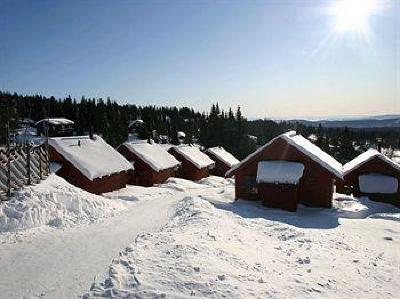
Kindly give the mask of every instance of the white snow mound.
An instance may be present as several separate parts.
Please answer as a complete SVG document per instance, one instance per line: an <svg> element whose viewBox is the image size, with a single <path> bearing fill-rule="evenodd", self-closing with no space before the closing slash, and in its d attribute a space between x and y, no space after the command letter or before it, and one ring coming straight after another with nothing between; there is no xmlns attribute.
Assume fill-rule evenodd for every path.
<svg viewBox="0 0 400 299"><path fill-rule="evenodd" d="M300 209L300 215L287 212L256 207L251 203L234 203L231 211L218 209L208 202L197 197L186 197L178 205L175 216L160 232L142 234L113 261L104 281L94 283L84 298L187 298L192 296L200 298L352 298L359 296L370 297L395 298L400 289L400 283L398 279L398 265L400 261L394 242L388 235L392 234L396 238L396 230L381 230L392 222L369 218L369 228L362 231L367 222L362 223L356 227L339 225L336 215L325 214L316 209ZM370 238L376 234L375 240Z"/></svg>
<svg viewBox="0 0 400 299"><path fill-rule="evenodd" d="M52 174L38 185L32 186L28 186L18 192L9 200L0 204L0 232L6 232L22 230L45 225L56 227L72 226L77 224L90 223L98 219L112 216L127 208L125 204L96 195L87 192L70 184L59 176Z"/></svg>

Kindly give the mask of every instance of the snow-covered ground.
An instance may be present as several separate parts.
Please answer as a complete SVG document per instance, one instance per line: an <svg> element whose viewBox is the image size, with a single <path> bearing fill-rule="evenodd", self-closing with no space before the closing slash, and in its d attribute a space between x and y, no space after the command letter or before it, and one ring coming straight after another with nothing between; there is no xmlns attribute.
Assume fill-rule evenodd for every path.
<svg viewBox="0 0 400 299"><path fill-rule="evenodd" d="M47 181L19 192L14 200L5 204L12 210L18 210L20 205L22 215L48 215L44 211L54 206L55 215L32 218L41 220L29 222L30 216L12 217L18 225L4 226L0 236L0 298L76 298L82 296L89 298L180 298L184 297L231 298L272 298L305 297L309 298L396 297L400 290L400 210L390 205L337 194L332 209L315 209L300 206L296 213L265 208L256 202L240 201L233 202L234 192L233 180L211 177L195 182L174 178L159 186L148 188L132 186L100 196L92 195L72 186L56 176L51 176ZM74 197L74 205L66 204L69 197ZM57 218L60 225L53 225L51 220ZM75 205L82 208L70 209ZM2 215L6 215L2 205Z"/></svg>
<svg viewBox="0 0 400 299"><path fill-rule="evenodd" d="M48 178L37 185L27 187L15 193L11 200L0 204L0 233L21 230L46 225L56 227L63 227L86 223L91 223L99 219L113 216L127 209L126 203L119 201L112 201L100 196L89 193L70 184L62 178L52 173Z"/></svg>
<svg viewBox="0 0 400 299"><path fill-rule="evenodd" d="M146 188L135 186L128 186L123 189L100 196L94 195L75 187L56 175L52 175L38 185L27 187L16 193L11 200L0 204L0 298L76 298L87 290L95 278L104 279L104 274L112 260L141 233L159 231L175 213L176 204L187 194L166 186ZM207 189L206 193L218 192L225 188L216 188L209 190L210 186L192 183L197 188ZM204 181L218 183L219 179L210 178ZM190 183L183 180L182 185Z"/></svg>
<svg viewBox="0 0 400 299"><path fill-rule="evenodd" d="M188 196L179 202L173 219L159 232L142 234L112 262L104 281L95 281L85 298L107 297L112 298L178 298L194 296L208 298L338 298L390 298L397 297L400 290L400 256L398 252L400 241L400 210L390 205L372 202L365 198L357 199L347 196L337 195L334 209L329 210L300 207L297 213L293 213L263 208L260 204L242 201L231 203L225 192L213 192L200 196ZM206 199L213 199L212 204Z"/></svg>

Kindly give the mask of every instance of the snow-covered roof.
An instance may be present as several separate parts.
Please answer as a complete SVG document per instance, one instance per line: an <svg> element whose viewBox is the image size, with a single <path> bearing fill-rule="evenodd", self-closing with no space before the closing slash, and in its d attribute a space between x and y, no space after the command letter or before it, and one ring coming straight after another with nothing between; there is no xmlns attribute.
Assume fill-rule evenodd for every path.
<svg viewBox="0 0 400 299"><path fill-rule="evenodd" d="M365 152L361 154L343 166L343 171L344 175L346 175L352 171L356 170L367 162L377 157L390 165L394 168L400 171L400 165L394 161L385 156L375 149L370 149Z"/></svg>
<svg viewBox="0 0 400 299"><path fill-rule="evenodd" d="M61 137L49 138L49 144L68 161L74 165L84 176L91 180L123 171L132 169L131 163L127 160L111 146L104 141L101 137L94 135L92 140L87 136Z"/></svg>
<svg viewBox="0 0 400 299"><path fill-rule="evenodd" d="M213 148L209 148L205 151L212 154L222 161L230 167L231 167L239 163L240 161L234 157L231 153L227 152L223 147L211 147Z"/></svg>
<svg viewBox="0 0 400 299"><path fill-rule="evenodd" d="M43 119L37 122L36 125L40 124L42 122L47 122L54 125L64 125L73 124L75 123L71 120L64 118L45 118L47 119Z"/></svg>
<svg viewBox="0 0 400 299"><path fill-rule="evenodd" d="M158 172L162 170L173 168L181 164L180 163L174 156L168 153L167 150L158 144L154 143L150 144L146 142L127 142L123 144L128 148L128 149L139 157L154 170Z"/></svg>
<svg viewBox="0 0 400 299"><path fill-rule="evenodd" d="M257 173L257 183L273 183L292 184L296 185L299 181L303 175L304 169L304 164L297 162L292 162L280 160L275 160L273 161L262 161L258 162Z"/></svg>
<svg viewBox="0 0 400 299"><path fill-rule="evenodd" d="M315 134L311 134L306 138L313 142L316 142L318 140L318 136Z"/></svg>
<svg viewBox="0 0 400 299"><path fill-rule="evenodd" d="M264 145L248 156L238 164L231 168L226 174L228 177L232 175L234 171L235 171L243 165L259 154L276 140L279 139L283 139L289 144L293 146L301 152L306 155L311 159L326 169L334 175L339 178L343 178L342 171L342 164L340 163L331 156L302 136L297 134L295 131L290 131L274 138Z"/></svg>
<svg viewBox="0 0 400 299"><path fill-rule="evenodd" d="M397 193L398 189L398 182L397 178L390 176L380 174L376 173L361 175L358 177L359 183L360 191L364 193L369 193L390 194Z"/></svg>
<svg viewBox="0 0 400 299"><path fill-rule="evenodd" d="M397 163L400 164L400 150L394 150L393 153L392 160Z"/></svg>
<svg viewBox="0 0 400 299"><path fill-rule="evenodd" d="M208 155L200 151L198 147L190 145L178 145L180 146L175 146L173 147L176 152L180 154L184 157L199 169L212 166L215 164L213 160L210 159Z"/></svg>

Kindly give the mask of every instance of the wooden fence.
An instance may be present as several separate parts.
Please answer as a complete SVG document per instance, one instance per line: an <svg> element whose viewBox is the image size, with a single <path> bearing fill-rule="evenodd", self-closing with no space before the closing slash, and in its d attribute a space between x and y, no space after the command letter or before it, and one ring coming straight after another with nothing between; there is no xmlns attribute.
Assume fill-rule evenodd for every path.
<svg viewBox="0 0 400 299"><path fill-rule="evenodd" d="M0 201L6 200L11 196L11 192L20 188L26 185L36 184L49 175L49 158L46 144L42 144L38 146L34 146L26 145L0 149Z"/></svg>

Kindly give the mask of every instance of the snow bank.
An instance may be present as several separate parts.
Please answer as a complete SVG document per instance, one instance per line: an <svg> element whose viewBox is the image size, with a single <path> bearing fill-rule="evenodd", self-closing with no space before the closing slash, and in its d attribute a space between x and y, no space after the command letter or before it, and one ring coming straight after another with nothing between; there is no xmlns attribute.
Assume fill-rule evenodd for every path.
<svg viewBox="0 0 400 299"><path fill-rule="evenodd" d="M157 172L167 169L174 168L180 165L180 162L177 160L162 147L156 143L150 144L146 142L127 142L123 144L132 152L139 157L154 170Z"/></svg>
<svg viewBox="0 0 400 299"><path fill-rule="evenodd" d="M122 203L110 200L100 196L89 193L70 184L56 175L52 174L38 185L25 187L23 190L16 192L14 196L9 200L0 204L0 232L15 231L46 225L57 227L71 226L84 223L90 223L100 218L109 217L126 209L126 206Z"/></svg>
<svg viewBox="0 0 400 299"><path fill-rule="evenodd" d="M179 178L172 177L167 179L164 183L159 186L162 188L169 188L175 190L184 192L192 190L209 188L211 187L215 188L220 187L224 187L228 186L230 187L234 186L234 179L226 179L221 177L215 176L210 176L199 180L201 181L194 182L190 180Z"/></svg>
<svg viewBox="0 0 400 299"><path fill-rule="evenodd" d="M346 175L352 171L357 169L366 163L376 157L382 160L390 165L395 169L399 170L400 172L400 165L386 157L386 156L382 154L378 151L374 149L370 149L365 152L361 154L343 166L343 171L344 175Z"/></svg>
<svg viewBox="0 0 400 299"><path fill-rule="evenodd" d="M240 161L234 157L231 153L227 152L223 147L214 147L206 149L208 150L205 151L208 152L212 154L220 160L226 164L230 167L231 167L239 163Z"/></svg>
<svg viewBox="0 0 400 299"><path fill-rule="evenodd" d="M91 180L123 171L132 169L132 165L119 153L114 148L109 145L99 136L95 135L93 140L86 136L63 137L49 138L49 144L68 161L74 165L81 173Z"/></svg>
<svg viewBox="0 0 400 299"><path fill-rule="evenodd" d="M398 189L398 182L397 178L390 176L380 174L376 173L369 174L361 175L358 177L359 183L360 191L364 193L373 193L388 194L392 194L397 193Z"/></svg>
<svg viewBox="0 0 400 299"><path fill-rule="evenodd" d="M391 233L396 239L396 226L387 226L388 222L378 222L374 219L370 219L355 227L345 224L332 227L335 217L324 214L314 209L305 209L303 216L254 207L254 203L243 203L244 208L236 204L233 208L234 213L218 209L206 201L195 197L187 197L178 204L175 218L158 233L141 235L112 262L105 280L101 282L95 282L84 298L184 298L192 296L206 298L323 298L337 297L341 298L370 297L395 298L400 290L400 283L398 279L398 265L400 261ZM307 223L317 225L315 229L303 228Z"/></svg>
<svg viewBox="0 0 400 299"><path fill-rule="evenodd" d="M104 193L103 196L114 200L135 201L139 201L157 198L164 196L174 195L173 190L168 190L167 188L155 187L147 187L128 185L124 188L107 193Z"/></svg>
<svg viewBox="0 0 400 299"><path fill-rule="evenodd" d="M204 178L197 182L200 184L205 185L207 185L213 187L232 186L234 186L234 179L227 179L222 177L216 176L210 176L205 178Z"/></svg>
<svg viewBox="0 0 400 299"><path fill-rule="evenodd" d="M209 158L209 156L202 152L200 150L198 147L190 145L178 145L180 146L175 146L173 147L176 152L180 154L193 164L196 167L200 169L203 168L207 167L211 167L215 164L214 161Z"/></svg>
<svg viewBox="0 0 400 299"><path fill-rule="evenodd" d="M257 183L275 183L292 184L296 185L299 181L303 175L304 167L302 163L295 162L281 161L259 161L257 169Z"/></svg>
<svg viewBox="0 0 400 299"><path fill-rule="evenodd" d="M264 145L248 156L238 164L232 167L226 174L226 176L231 176L233 172L259 154L267 147L278 139L282 139L299 150L301 152L306 155L311 159L316 162L329 171L334 175L339 178L343 178L342 169L342 164L337 161L331 156L325 152L308 140L294 131L290 131L274 138Z"/></svg>

